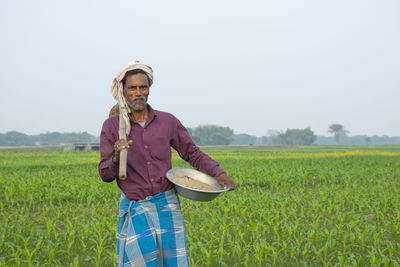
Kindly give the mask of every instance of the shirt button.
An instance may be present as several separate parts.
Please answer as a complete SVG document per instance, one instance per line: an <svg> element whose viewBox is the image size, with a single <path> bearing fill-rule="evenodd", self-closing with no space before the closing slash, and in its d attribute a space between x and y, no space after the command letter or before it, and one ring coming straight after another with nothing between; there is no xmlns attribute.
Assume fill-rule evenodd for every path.
<svg viewBox="0 0 400 267"><path fill-rule="evenodd" d="M154 179L151 179L151 182L154 182Z"/></svg>
<svg viewBox="0 0 400 267"><path fill-rule="evenodd" d="M148 161L147 160L146 164L149 165L152 163Z"/></svg>
<svg viewBox="0 0 400 267"><path fill-rule="evenodd" d="M147 149L149 147L146 145L144 145L144 148Z"/></svg>

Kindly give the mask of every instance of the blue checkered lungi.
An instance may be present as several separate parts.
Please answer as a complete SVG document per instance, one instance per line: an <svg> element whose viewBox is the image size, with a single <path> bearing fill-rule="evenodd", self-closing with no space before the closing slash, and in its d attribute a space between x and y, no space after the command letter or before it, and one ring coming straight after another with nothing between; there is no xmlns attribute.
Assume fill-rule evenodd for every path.
<svg viewBox="0 0 400 267"><path fill-rule="evenodd" d="M175 188L166 192L160 193L154 196L138 201L130 200L122 193L120 202L117 237L117 266L189 266L184 224L179 200Z"/></svg>

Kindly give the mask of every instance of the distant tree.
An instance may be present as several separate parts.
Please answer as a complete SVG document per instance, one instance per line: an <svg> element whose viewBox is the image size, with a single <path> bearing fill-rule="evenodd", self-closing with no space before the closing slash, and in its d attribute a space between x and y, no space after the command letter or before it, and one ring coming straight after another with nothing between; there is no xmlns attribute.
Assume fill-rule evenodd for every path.
<svg viewBox="0 0 400 267"><path fill-rule="evenodd" d="M97 138L93 136L86 132L72 133L46 132L48 133L42 134L41 133L38 137L40 146L41 145L48 146L53 146L58 145L61 143L87 143L96 142Z"/></svg>
<svg viewBox="0 0 400 267"><path fill-rule="evenodd" d="M267 132L267 136L263 136L262 139L262 143L265 144L272 145L276 145L283 144L284 140L283 139L284 133L281 131L280 131L273 129L269 129Z"/></svg>
<svg viewBox="0 0 400 267"><path fill-rule="evenodd" d="M371 138L370 137L366 137L365 140L366 143L369 144L371 143Z"/></svg>
<svg viewBox="0 0 400 267"><path fill-rule="evenodd" d="M261 139L261 144L265 145L270 143L267 141L269 141L268 138L269 140L268 136L262 136Z"/></svg>
<svg viewBox="0 0 400 267"><path fill-rule="evenodd" d="M0 146L30 146L34 145L34 141L32 137L23 133L22 133L15 131L10 131L4 134L0 134Z"/></svg>
<svg viewBox="0 0 400 267"><path fill-rule="evenodd" d="M233 140L231 144L234 145L245 145L256 144L257 142L257 137L255 136L250 135L246 134L234 134L233 136Z"/></svg>
<svg viewBox="0 0 400 267"><path fill-rule="evenodd" d="M316 140L316 136L312 130L308 127L304 129L287 129L286 132L283 137L284 143L286 145L311 145Z"/></svg>
<svg viewBox="0 0 400 267"><path fill-rule="evenodd" d="M304 129L287 129L286 132L274 130L268 130L268 136L261 137L262 144L275 145L309 145L313 144L317 137L311 129L308 127Z"/></svg>
<svg viewBox="0 0 400 267"><path fill-rule="evenodd" d="M346 137L348 133L348 131L346 131L343 125L339 124L333 124L329 126L328 131L330 133L334 135L335 141L338 146L341 137Z"/></svg>
<svg viewBox="0 0 400 267"><path fill-rule="evenodd" d="M229 145L233 140L233 130L228 127L224 127L213 125L206 125L202 126L199 126L193 129L193 136L195 136L199 138L199 140L198 144L201 145Z"/></svg>
<svg viewBox="0 0 400 267"><path fill-rule="evenodd" d="M282 132L275 136L273 141L275 144L290 145L310 145L315 141L316 137L313 132L310 128L305 128L307 129L287 129L285 133Z"/></svg>

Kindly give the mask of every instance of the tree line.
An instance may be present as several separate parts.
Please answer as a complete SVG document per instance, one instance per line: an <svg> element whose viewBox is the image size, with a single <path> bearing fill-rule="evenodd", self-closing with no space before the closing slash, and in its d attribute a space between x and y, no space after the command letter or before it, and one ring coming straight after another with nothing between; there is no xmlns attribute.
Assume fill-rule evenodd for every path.
<svg viewBox="0 0 400 267"><path fill-rule="evenodd" d="M44 133L37 135L29 135L19 132L15 131L11 131L4 134L0 133L0 146L56 146L62 143L99 143L99 137L93 136L86 132L74 133L68 133L50 132Z"/></svg>
<svg viewBox="0 0 400 267"><path fill-rule="evenodd" d="M304 129L287 129L286 132L273 130L269 130L267 136L258 137L245 134L234 135L234 139L231 145L247 145L251 144L262 145L400 145L400 136L375 136L360 135L350 136L348 135L349 131L341 124L333 124L328 127L328 132L333 136L318 136L314 134L312 130L308 127Z"/></svg>
<svg viewBox="0 0 400 267"><path fill-rule="evenodd" d="M275 145L296 146L319 145L392 145L400 144L400 136L368 136L364 135L348 136L348 132L343 125L337 124L333 124L329 126L328 131L333 136L318 136L308 127L304 129L288 129L284 131L271 130L264 136L259 137L247 134L234 134L234 131L228 127L213 125L204 125L193 128L187 127L189 133L196 144L201 146L206 145ZM11 131L4 134L0 133L0 146L56 146L62 143L99 143L99 137L90 134L86 132L72 133L49 132L37 135L27 135L23 133L15 131Z"/></svg>

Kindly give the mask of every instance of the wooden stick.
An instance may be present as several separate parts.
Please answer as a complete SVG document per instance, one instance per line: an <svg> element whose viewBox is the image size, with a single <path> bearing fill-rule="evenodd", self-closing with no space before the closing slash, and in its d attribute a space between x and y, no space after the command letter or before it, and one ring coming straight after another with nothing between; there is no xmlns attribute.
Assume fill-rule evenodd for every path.
<svg viewBox="0 0 400 267"><path fill-rule="evenodd" d="M126 180L127 176L127 149L123 149L120 153L119 170L119 179L122 180ZM119 138L121 139L125 139L126 141L126 127L125 122L123 118L123 113L122 111L126 108L122 106L120 107L119 122Z"/></svg>

